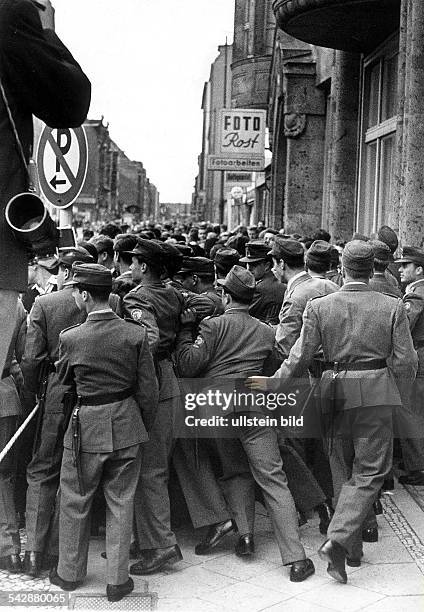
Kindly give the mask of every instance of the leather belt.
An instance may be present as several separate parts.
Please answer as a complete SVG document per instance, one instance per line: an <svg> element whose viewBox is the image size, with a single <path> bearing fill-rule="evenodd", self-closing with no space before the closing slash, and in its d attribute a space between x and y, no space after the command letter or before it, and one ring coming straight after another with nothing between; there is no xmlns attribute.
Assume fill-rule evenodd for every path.
<svg viewBox="0 0 424 612"><path fill-rule="evenodd" d="M1 374L1 379L3 379L8 378L11 374L10 370L11 369L8 368L4 369L2 375Z"/></svg>
<svg viewBox="0 0 424 612"><path fill-rule="evenodd" d="M119 392L104 394L95 395L88 397L83 397L79 396L80 405L91 406L105 405L124 400L134 395L136 390L133 388L129 388Z"/></svg>
<svg viewBox="0 0 424 612"><path fill-rule="evenodd" d="M374 359L369 361L359 362L323 362L323 370L331 370L340 372L345 371L357 371L374 370L383 369L387 367L387 363L385 359Z"/></svg>

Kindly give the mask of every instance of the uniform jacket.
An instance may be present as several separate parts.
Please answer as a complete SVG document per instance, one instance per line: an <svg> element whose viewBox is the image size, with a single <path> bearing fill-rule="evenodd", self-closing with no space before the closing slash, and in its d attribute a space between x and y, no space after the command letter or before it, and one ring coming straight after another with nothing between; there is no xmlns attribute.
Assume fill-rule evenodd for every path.
<svg viewBox="0 0 424 612"><path fill-rule="evenodd" d="M16 324L7 356L5 364L5 370L10 370L14 358L20 363L23 355L25 344L25 340L27 328L27 314L20 300L17 301L17 313ZM20 415L22 411L19 397L13 377L10 375L0 380L0 418L4 417Z"/></svg>
<svg viewBox="0 0 424 612"><path fill-rule="evenodd" d="M223 315L205 319L200 325L199 334L193 344L192 327L183 327L178 336L176 350L176 358L179 370L182 376L188 378L201 376L211 378L245 378L251 375L262 373L265 360L273 353L274 337L274 330L270 327L249 315L248 311L229 308Z"/></svg>
<svg viewBox="0 0 424 612"><path fill-rule="evenodd" d="M374 276L370 280L369 285L372 290L390 295L394 297L401 298L402 294L397 284L395 285L392 280L388 279L384 273L374 272Z"/></svg>
<svg viewBox="0 0 424 612"><path fill-rule="evenodd" d="M21 366L25 381L25 385L31 392L37 392L38 388L41 364L48 358L52 365L57 361L59 353L59 335L65 328L84 322L87 315L79 310L72 295L72 285L59 291L36 298L30 313L28 329L24 355ZM59 384L57 376L54 372L49 377L45 408L46 412L62 412L63 409L61 405L66 388Z"/></svg>
<svg viewBox="0 0 424 612"><path fill-rule="evenodd" d="M151 283L143 281L138 287L128 293L123 302L124 314L146 327L150 348L156 360L160 392L160 401L178 396L180 392L170 357L174 348L177 331L179 327L179 319L184 307L184 298L178 290L159 281Z"/></svg>
<svg viewBox="0 0 424 612"><path fill-rule="evenodd" d="M75 383L77 394L83 398L80 416L82 441L81 445L83 452L109 452L141 443L147 439L145 424L149 429L156 411L158 398L158 389L154 366L145 328L130 321L123 320L111 311L92 312L87 318L86 322L63 331L60 336L59 359L56 364L60 384L67 386ZM84 399L113 392L120 392L134 388L133 396L121 401L98 406L84 405ZM64 439L64 448L71 448L72 439L70 425Z"/></svg>
<svg viewBox="0 0 424 612"><path fill-rule="evenodd" d="M418 375L420 378L424 376L424 278L411 284L406 288L406 292L403 300L408 316L413 342L418 354L419 362L419 368Z"/></svg>
<svg viewBox="0 0 424 612"><path fill-rule="evenodd" d="M393 406L402 405L394 376L400 379L413 379L417 369L417 356L413 346L405 308L401 300L371 290L367 285L360 283L352 283L344 286L337 293L310 300L304 314L301 334L292 349L289 356L275 374L274 378L295 377L302 374L311 361L318 348L322 346L325 361L342 363L363 362L376 359L383 360L390 360L391 370L387 368L361 371L340 371L338 378L343 381L342 388L345 409L363 406ZM325 393L325 386L332 377L332 371L324 371L322 379L322 389Z"/></svg>
<svg viewBox="0 0 424 612"><path fill-rule="evenodd" d="M279 324L276 331L276 343L279 356L283 359L287 357L294 344L300 335L302 327L302 320L303 314L309 299L333 293L339 290L338 286L330 280L319 277L311 277L306 271L303 275L294 280L292 284L288 286L279 317Z"/></svg>
<svg viewBox="0 0 424 612"><path fill-rule="evenodd" d="M279 315L287 286L279 282L270 270L256 284L256 288L252 304L249 309L249 313L263 322L273 325L277 325L279 320Z"/></svg>
<svg viewBox="0 0 424 612"><path fill-rule="evenodd" d="M33 139L32 113L52 127L71 127L81 125L86 118L90 100L91 89L89 81L64 45L60 41L53 31L43 30L37 8L30 0L0 0L0 74L25 153L28 159ZM27 285L27 255L25 249L19 245L6 224L4 214L7 203L14 195L27 190L27 177L23 164L18 155L14 137L3 101L0 95L0 259L2 263L0 271L0 288L25 292Z"/></svg>

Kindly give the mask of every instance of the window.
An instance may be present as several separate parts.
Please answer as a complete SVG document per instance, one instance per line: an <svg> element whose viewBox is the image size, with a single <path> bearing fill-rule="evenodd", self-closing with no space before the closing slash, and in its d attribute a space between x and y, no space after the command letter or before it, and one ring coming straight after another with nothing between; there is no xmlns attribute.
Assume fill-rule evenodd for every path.
<svg viewBox="0 0 424 612"><path fill-rule="evenodd" d="M395 146L397 115L398 36L387 41L376 53L364 59L363 74L360 168L358 199L357 230L367 235L377 231L378 227L388 223L388 208L391 197L392 171Z"/></svg>

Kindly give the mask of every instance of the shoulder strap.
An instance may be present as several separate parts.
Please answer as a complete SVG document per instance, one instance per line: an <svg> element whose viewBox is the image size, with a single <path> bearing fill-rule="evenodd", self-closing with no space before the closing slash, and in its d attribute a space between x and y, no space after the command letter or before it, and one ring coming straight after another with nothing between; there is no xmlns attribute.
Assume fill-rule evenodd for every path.
<svg viewBox="0 0 424 612"><path fill-rule="evenodd" d="M28 169L27 163L24 152L22 144L20 140L16 126L6 94L2 81L0 76L0 93L2 98L5 105L9 120L15 139L16 146L24 168L30 183L31 179Z"/></svg>

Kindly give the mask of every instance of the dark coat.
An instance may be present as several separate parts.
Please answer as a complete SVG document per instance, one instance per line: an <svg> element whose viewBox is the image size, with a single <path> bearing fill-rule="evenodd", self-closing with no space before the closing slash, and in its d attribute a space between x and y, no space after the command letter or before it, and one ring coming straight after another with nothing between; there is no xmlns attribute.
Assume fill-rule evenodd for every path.
<svg viewBox="0 0 424 612"><path fill-rule="evenodd" d="M89 107L91 92L90 82L72 56L53 31L43 30L37 8L30 0L0 0L0 74L26 158L30 156L33 140L32 113L51 127L78 127L85 120ZM5 106L0 95L0 288L25 292L27 285L27 255L25 249L19 245L6 224L4 214L7 203L14 195L27 190L27 175L19 156Z"/></svg>

